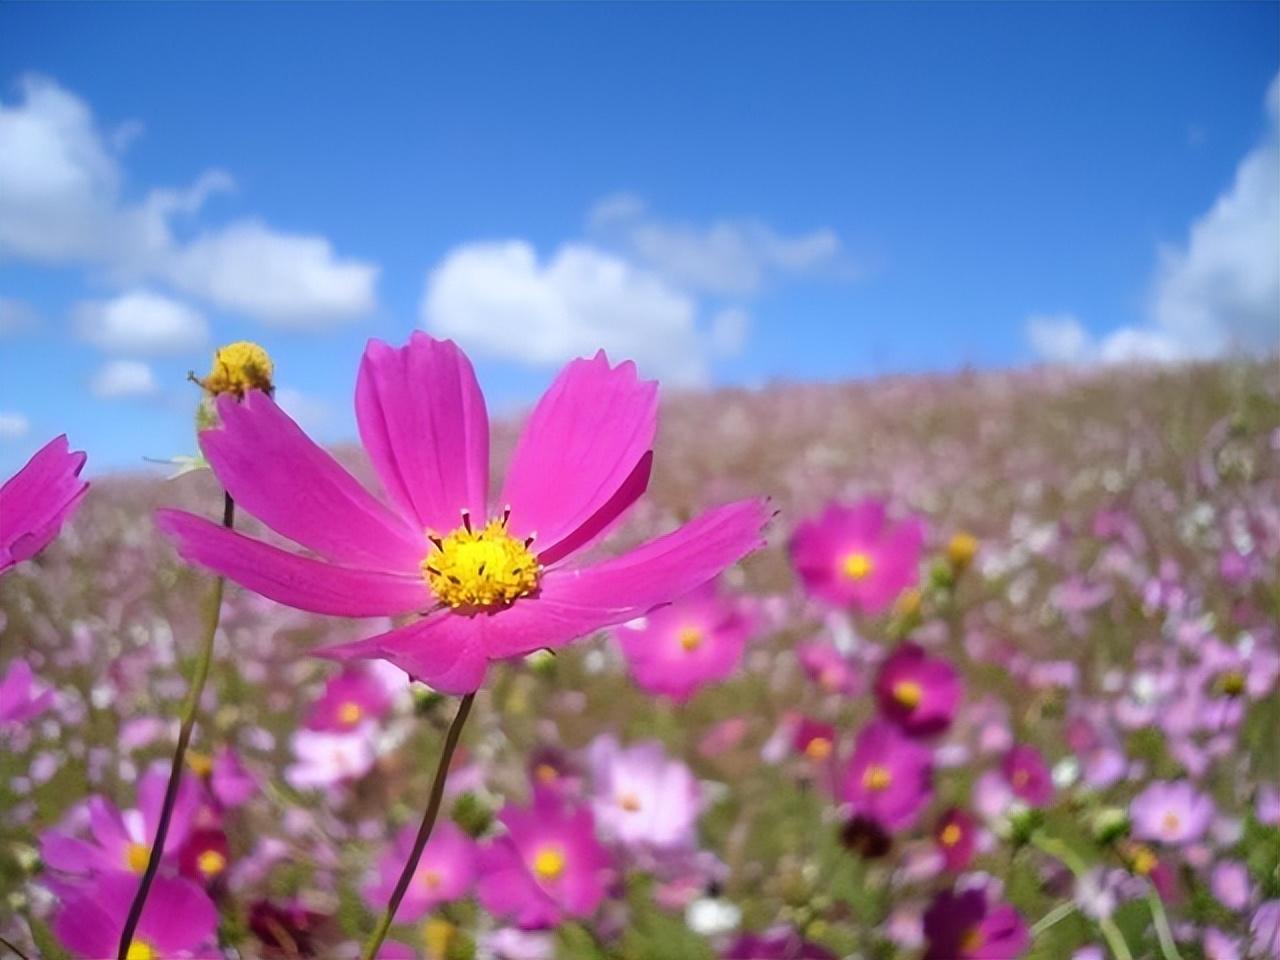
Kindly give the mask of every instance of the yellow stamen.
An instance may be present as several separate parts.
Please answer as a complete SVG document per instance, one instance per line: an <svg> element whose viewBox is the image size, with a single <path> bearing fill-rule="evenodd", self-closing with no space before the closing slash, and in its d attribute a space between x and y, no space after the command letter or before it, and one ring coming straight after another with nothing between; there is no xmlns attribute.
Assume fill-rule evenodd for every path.
<svg viewBox="0 0 1280 960"><path fill-rule="evenodd" d="M827 759L831 754L833 745L830 739L823 737L815 737L809 740L804 749L806 756L815 761L821 761Z"/></svg>
<svg viewBox="0 0 1280 960"><path fill-rule="evenodd" d="M910 680L901 680L893 685L892 694L895 700L908 709L913 709L920 705L923 695L923 691L920 683Z"/></svg>
<svg viewBox="0 0 1280 960"><path fill-rule="evenodd" d="M683 650L687 652L692 652L698 649L704 641L704 636L702 631L696 627L688 626L684 626L678 632L678 640Z"/></svg>
<svg viewBox="0 0 1280 960"><path fill-rule="evenodd" d="M188 750L186 757L187 764L196 776L203 778L209 776L212 770L212 758L208 755L194 751Z"/></svg>
<svg viewBox="0 0 1280 960"><path fill-rule="evenodd" d="M555 767L548 763L540 763L535 769L535 776L540 783L546 785L555 781L558 777L558 772Z"/></svg>
<svg viewBox="0 0 1280 960"><path fill-rule="evenodd" d="M628 792L620 795L618 799L618 805L624 810L628 812L638 812L641 808L641 804L639 798L633 793Z"/></svg>
<svg viewBox="0 0 1280 960"><path fill-rule="evenodd" d="M220 348L216 351L211 370L203 380L198 381L205 390L214 395L230 393L242 398L248 390L257 389L270 393L273 389L273 364L267 352L258 344L246 341L239 341Z"/></svg>
<svg viewBox="0 0 1280 960"><path fill-rule="evenodd" d="M1246 690L1246 676L1237 670L1222 674L1218 679L1217 685L1223 696L1230 697L1240 697Z"/></svg>
<svg viewBox="0 0 1280 960"><path fill-rule="evenodd" d="M972 535L963 531L955 534L948 543L946 550L947 557L951 564L958 569L964 569L971 563L979 548L979 541Z"/></svg>
<svg viewBox="0 0 1280 960"><path fill-rule="evenodd" d="M559 878L565 869L565 858L563 852L557 847L545 847L536 853L533 863L533 870L541 880L551 881Z"/></svg>
<svg viewBox="0 0 1280 960"><path fill-rule="evenodd" d="M131 941L126 954L126 960L156 960L158 955L151 946L142 940L135 939Z"/></svg>
<svg viewBox="0 0 1280 960"><path fill-rule="evenodd" d="M1163 816L1161 823L1162 830L1169 835L1176 834L1180 827L1180 819L1177 814L1172 811L1168 811Z"/></svg>
<svg viewBox="0 0 1280 960"><path fill-rule="evenodd" d="M964 953L974 955L984 946L985 941L981 930L977 927L970 927L963 935L960 940L960 948Z"/></svg>
<svg viewBox="0 0 1280 960"><path fill-rule="evenodd" d="M1143 845L1134 844L1130 852L1130 863L1132 871L1139 876L1147 876L1157 867L1159 862L1157 857L1151 849Z"/></svg>
<svg viewBox="0 0 1280 960"><path fill-rule="evenodd" d="M203 876L210 877L215 876L223 872L227 865L227 859L222 853L216 850L209 849L202 852L197 858L197 867Z"/></svg>
<svg viewBox="0 0 1280 960"><path fill-rule="evenodd" d="M892 782L892 776L888 768L879 764L871 764L866 769L863 776L863 784L865 788L875 791L882 791L888 788Z"/></svg>
<svg viewBox="0 0 1280 960"><path fill-rule="evenodd" d="M422 562L423 573L435 596L443 603L455 609L476 611L505 606L534 592L538 586L541 567L526 545L508 534L503 520L496 519L474 532L466 522L442 540L431 538L436 547Z"/></svg>
<svg viewBox="0 0 1280 960"><path fill-rule="evenodd" d="M874 566L872 558L866 552L856 551L844 557L843 570L847 576L856 581L860 581L872 573Z"/></svg>
<svg viewBox="0 0 1280 960"><path fill-rule="evenodd" d="M423 868L418 874L421 884L429 890L433 891L438 889L442 882L442 875L438 870L430 868Z"/></svg>
<svg viewBox="0 0 1280 960"><path fill-rule="evenodd" d="M150 855L150 849L147 845L135 842L131 842L126 846L124 859L126 868L132 872L140 874L146 869Z"/></svg>
<svg viewBox="0 0 1280 960"><path fill-rule="evenodd" d="M353 701L348 701L341 704L337 711L337 715L339 722L346 726L354 726L361 718L363 711L359 704Z"/></svg>
<svg viewBox="0 0 1280 960"><path fill-rule="evenodd" d="M948 823L941 832L939 838L942 845L949 847L953 847L959 843L962 838L962 830L956 823Z"/></svg>

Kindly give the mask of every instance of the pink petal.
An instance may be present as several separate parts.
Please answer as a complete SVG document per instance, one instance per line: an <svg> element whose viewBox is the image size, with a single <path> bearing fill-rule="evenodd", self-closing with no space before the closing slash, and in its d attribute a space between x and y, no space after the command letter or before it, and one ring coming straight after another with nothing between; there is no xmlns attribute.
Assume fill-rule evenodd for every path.
<svg viewBox="0 0 1280 960"><path fill-rule="evenodd" d="M389 496L409 515L416 517L420 528L443 534L459 526L461 510L468 509L474 518L484 518L487 512L489 429L485 403L469 360L451 340L439 341L418 330L404 348L394 348L378 340L370 340L361 363L356 390L356 411L361 439Z"/></svg>
<svg viewBox="0 0 1280 960"><path fill-rule="evenodd" d="M334 562L383 570L415 571L426 550L426 539L411 521L396 515L370 493L326 451L312 441L264 392L252 390L242 402L226 394L217 403L222 426L201 433L201 447L217 478L240 506L282 535Z"/></svg>
<svg viewBox="0 0 1280 960"><path fill-rule="evenodd" d="M23 561L43 549L56 535L87 489L89 483L78 478L86 460L84 452L70 452L66 435L61 435L50 441L0 488L0 555L7 554L5 566Z"/></svg>
<svg viewBox="0 0 1280 960"><path fill-rule="evenodd" d="M341 661L356 659L386 659L417 679L444 693L459 694L474 692L483 682L488 666L484 643L484 621L495 619L496 615L468 617L448 611L439 611L416 622L367 639L318 649L313 655Z"/></svg>
<svg viewBox="0 0 1280 960"><path fill-rule="evenodd" d="M184 560L226 576L250 590L289 606L317 613L353 617L389 616L420 611L432 602L422 577L342 567L297 555L253 539L199 517L178 510L156 510L156 525L175 545Z"/></svg>
<svg viewBox="0 0 1280 960"><path fill-rule="evenodd" d="M583 526L598 528L584 537L588 539L619 517L647 485L647 468L638 474L636 469L653 445L657 419L657 383L638 380L634 364L628 361L611 368L602 350L592 359L579 359L568 364L539 402L525 426L510 463L500 503L512 509L509 527L520 538L537 533L536 548L540 555L563 556L567 551L557 549L560 542L572 537ZM618 491L626 489L626 495L617 500Z"/></svg>

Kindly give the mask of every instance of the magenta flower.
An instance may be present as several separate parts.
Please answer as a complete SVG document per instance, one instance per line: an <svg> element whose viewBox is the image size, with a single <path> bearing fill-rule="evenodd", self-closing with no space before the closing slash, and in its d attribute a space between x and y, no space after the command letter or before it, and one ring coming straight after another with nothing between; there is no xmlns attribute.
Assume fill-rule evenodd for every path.
<svg viewBox="0 0 1280 960"><path fill-rule="evenodd" d="M158 876L152 886L129 952L130 959L165 960L169 958L221 958L215 939L217 911L207 895L194 883L182 878ZM78 958L115 958L126 918L138 886L138 877L114 872L96 877L88 884L69 893L54 918L53 931L63 945Z"/></svg>
<svg viewBox="0 0 1280 960"><path fill-rule="evenodd" d="M696 822L701 809L701 790L697 780L686 765L669 757L659 741L648 741L622 749L613 735L601 735L588 747L588 759L592 773L592 807L603 836L633 849L688 850L696 845Z"/></svg>
<svg viewBox="0 0 1280 960"><path fill-rule="evenodd" d="M328 681L321 696L312 704L305 725L312 730L349 733L364 722L380 720L390 708L392 700L386 685L367 671L358 667L349 667Z"/></svg>
<svg viewBox="0 0 1280 960"><path fill-rule="evenodd" d="M480 850L478 893L480 901L489 912L512 921L525 930L553 927L565 918L589 918L604 899L611 861L608 852L596 839L591 811L563 806L554 798L541 793L529 809L507 804L497 817L507 831Z"/></svg>
<svg viewBox="0 0 1280 960"><path fill-rule="evenodd" d="M1139 838L1174 845L1193 843L1202 838L1211 824L1215 811L1213 800L1207 795L1197 791L1188 780L1158 781L1150 784L1131 801L1130 812L1134 835Z"/></svg>
<svg viewBox="0 0 1280 960"><path fill-rule="evenodd" d="M706 685L724 680L734 672L740 664L746 643L755 627L755 618L744 612L741 601L720 596L714 582L709 582L684 597L637 620L624 624L613 631L636 684L648 693L665 695L682 702Z"/></svg>
<svg viewBox="0 0 1280 960"><path fill-rule="evenodd" d="M881 714L899 725L906 732L913 735L930 735L942 732L951 724L962 695L962 683L955 669L946 660L928 656L921 647L913 643L904 643L882 664L875 682L875 693Z"/></svg>
<svg viewBox="0 0 1280 960"><path fill-rule="evenodd" d="M614 559L583 567L570 561L606 534L648 486L656 421L657 384L638 380L633 363L611 366L603 353L569 363L535 408L514 451L501 493L490 501L488 417L471 364L455 344L416 331L403 349L372 340L365 351L356 387L356 413L361 439L392 506L374 497L260 391L217 398L221 427L201 433L202 450L220 481L235 501L281 535L307 548L314 556L296 554L179 511L159 510L156 521L188 561L207 567L269 598L306 611L345 617L423 616L381 635L320 651L335 659L384 658L445 693L466 693L480 687L490 662L561 646L604 627L632 620L706 582L762 544L761 531L768 515L762 499L745 500L709 511L683 527Z"/></svg>
<svg viewBox="0 0 1280 960"><path fill-rule="evenodd" d="M924 960L1012 960L1022 955L1031 945L1028 927L1011 905L1003 904L989 904L982 890L967 890L959 893L946 891L936 896L923 917L924 932L928 944Z"/></svg>
<svg viewBox="0 0 1280 960"><path fill-rule="evenodd" d="M819 518L804 522L796 530L790 543L791 562L808 593L831 605L852 608L862 613L875 614L886 611L903 591L916 584L925 528L919 519L911 518L894 525L887 523L885 501L869 498L852 507L833 502Z"/></svg>
<svg viewBox="0 0 1280 960"><path fill-rule="evenodd" d="M224 808L231 809L237 808L259 793L261 788L256 779L244 766L235 751L225 745L213 757L209 781L210 790L217 803Z"/></svg>
<svg viewBox="0 0 1280 960"><path fill-rule="evenodd" d="M835 960L835 955L825 948L805 940L790 928L780 927L757 934L747 934L736 939L721 955L722 960Z"/></svg>
<svg viewBox="0 0 1280 960"><path fill-rule="evenodd" d="M1050 771L1040 752L1031 745L1015 745L1006 754L1002 762L1001 770L1014 795L1029 806L1038 808L1049 805L1053 801L1054 789Z"/></svg>
<svg viewBox="0 0 1280 960"><path fill-rule="evenodd" d="M932 794L932 751L918 741L907 738L896 726L878 719L865 727L858 736L853 755L846 771L843 787L843 799L851 805L854 813L874 821L890 832L907 829L915 823Z"/></svg>
<svg viewBox="0 0 1280 960"><path fill-rule="evenodd" d="M834 725L806 716L798 717L792 735L792 746L795 752L815 762L821 763L830 759L835 751L836 733Z"/></svg>
<svg viewBox="0 0 1280 960"><path fill-rule="evenodd" d="M436 825L422 855L412 881L395 916L401 922L410 922L420 919L434 906L462 898L470 891L476 876L477 849L475 843L452 822L442 821ZM373 910L380 910L387 903L414 844L417 828L410 824L398 833L391 847L378 861L378 881L364 889L365 898Z"/></svg>
<svg viewBox="0 0 1280 960"><path fill-rule="evenodd" d="M23 724L41 714L51 706L54 694L52 690L44 688L35 681L33 672L26 661L20 658L12 662L0 682L0 727L9 724Z"/></svg>
<svg viewBox="0 0 1280 960"><path fill-rule="evenodd" d="M952 808L944 813L935 827L933 835L946 869L953 871L964 871L974 859L977 843L977 823L971 815L959 808Z"/></svg>
<svg viewBox="0 0 1280 960"><path fill-rule="evenodd" d="M858 690L859 675L854 665L831 644L819 641L805 644L799 648L798 658L808 678L826 692L832 694L852 695Z"/></svg>
<svg viewBox="0 0 1280 960"><path fill-rule="evenodd" d="M66 435L60 435L45 445L15 474L0 487L0 575L39 552L54 539L89 487L89 483L78 478L87 458L83 452L70 452Z"/></svg>

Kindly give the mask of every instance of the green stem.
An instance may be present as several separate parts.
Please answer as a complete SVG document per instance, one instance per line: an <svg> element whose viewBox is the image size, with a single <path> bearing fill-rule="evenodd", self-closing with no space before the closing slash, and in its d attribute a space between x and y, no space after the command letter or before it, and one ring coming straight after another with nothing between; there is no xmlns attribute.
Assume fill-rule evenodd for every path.
<svg viewBox="0 0 1280 960"><path fill-rule="evenodd" d="M1163 955L1166 960L1181 960L1180 956L1175 943L1168 917L1158 892L1153 885L1148 891L1147 898Z"/></svg>
<svg viewBox="0 0 1280 960"><path fill-rule="evenodd" d="M433 830L441 804L448 771L464 725L475 698L475 692L463 697L446 736L444 747L437 765L427 808L425 812L411 853L400 875L387 907L365 945L362 955L363 960L373 960L386 937L397 910L415 874L419 861Z"/></svg>
<svg viewBox="0 0 1280 960"><path fill-rule="evenodd" d="M1030 838L1030 843L1045 853L1061 861L1073 874L1077 880L1083 879L1088 871L1088 867L1076 852L1065 843L1058 839L1036 830ZM1129 949L1122 933L1110 916L1100 916L1095 919L1098 926L1116 960L1134 960Z"/></svg>
<svg viewBox="0 0 1280 960"><path fill-rule="evenodd" d="M1031 929L1032 938L1037 938L1062 920L1074 913L1077 908L1075 903L1068 901L1059 905L1048 913L1033 925Z"/></svg>
<svg viewBox="0 0 1280 960"><path fill-rule="evenodd" d="M186 753L192 735L199 706L210 669L215 637L219 622L225 578L219 576L214 581L205 612L205 629L192 682L182 707L180 733L172 762L155 837L150 850L148 862L124 925L118 949L117 960L126 960L151 887L160 866L184 767ZM230 494L224 494L223 527L233 528L235 506Z"/></svg>

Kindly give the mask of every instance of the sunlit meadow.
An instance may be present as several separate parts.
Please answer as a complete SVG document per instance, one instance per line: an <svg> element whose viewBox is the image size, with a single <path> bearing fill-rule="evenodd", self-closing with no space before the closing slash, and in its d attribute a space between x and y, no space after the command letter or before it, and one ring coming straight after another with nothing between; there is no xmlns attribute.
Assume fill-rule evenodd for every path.
<svg viewBox="0 0 1280 960"><path fill-rule="evenodd" d="M652 390L600 357L575 368L594 394L559 393L564 431L533 415L547 445L515 453L521 418L494 418L487 496L474 441L440 424L467 404L430 393L398 439L333 451L373 495L361 516L429 513L389 460L455 469L429 489L454 491L486 518L425 530L411 566L422 609L364 609L398 593L377 579L334 600L305 585L322 562L383 572L395 566L342 537L350 519L332 504L301 527L307 449L269 401L270 375L239 381L216 365L190 393L210 462L173 477L107 475L76 502L78 461L59 447L32 499L55 499L25 531L6 485L0 611L0 948L24 957L113 957L148 863L156 870L126 957L416 957L437 960L854 958L1267 958L1280 956L1280 382L1274 362L972 374L663 396L652 457L643 424ZM595 564L633 574L605 580L592 621L579 594L551 619L482 632L587 581ZM581 494L568 548L551 544L554 518L526 530L520 510ZM449 730L465 721L421 860L413 849ZM252 544L216 528L228 518L240 533L307 556L286 574L244 559ZM387 347L371 350L368 402L385 414L396 375ZM198 704L182 706L200 669L202 635L216 621L209 675ZM195 719L170 802L163 800L183 716ZM663 546L661 570L628 550L687 525ZM407 879L382 943L369 945L403 872ZM424 364L465 363L419 334ZM163 852L153 848L160 811L171 813ZM92 437L70 437L70 449L93 453ZM219 601L211 567L229 575Z"/></svg>

